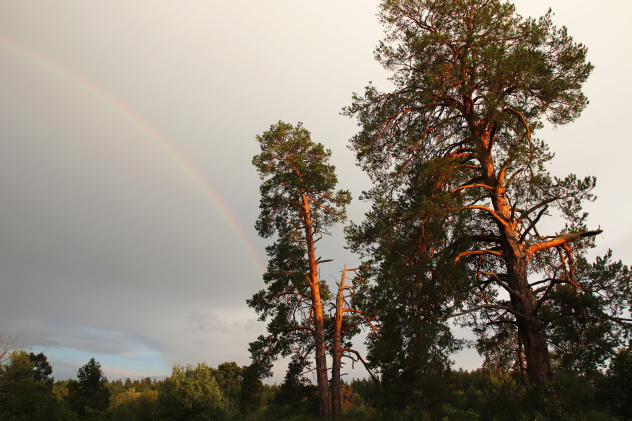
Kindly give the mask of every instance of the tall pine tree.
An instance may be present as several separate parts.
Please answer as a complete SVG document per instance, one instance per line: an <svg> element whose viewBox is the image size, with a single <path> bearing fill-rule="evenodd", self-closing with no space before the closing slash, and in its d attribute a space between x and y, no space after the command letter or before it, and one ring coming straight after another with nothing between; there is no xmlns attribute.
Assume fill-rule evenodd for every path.
<svg viewBox="0 0 632 421"><path fill-rule="evenodd" d="M318 265L324 262L316 254L316 244L334 224L346 220L346 205L350 203L352 197L348 191L336 190L337 178L334 172L335 167L329 163L331 152L318 143L313 143L309 132L299 123L296 127L280 121L256 139L260 142L261 153L252 159L262 180L260 207L261 211L255 227L264 239L276 235L275 243L267 247L269 262L264 278L268 288L255 294L247 303L257 311L262 321L270 317L267 336L260 336L257 341L251 344L251 352L255 363L266 373L270 372L272 362L279 355L285 356L293 355L295 366L302 366L302 362L313 352L315 359L320 414L323 419L330 417L330 405L326 356L324 301L329 298L329 291L319 277Z"/></svg>
<svg viewBox="0 0 632 421"><path fill-rule="evenodd" d="M385 293L402 300L409 296L408 312L420 313L410 318L430 321L425 332L410 333L400 322L404 300L385 308L383 338L392 333L408 350L416 340L432 360L434 346L453 344L442 320L460 314L486 340L502 325L515 332L516 350L526 358L526 372L531 383L540 384L549 381L552 375L549 351L551 332L562 320L587 314L575 308L604 291L593 284L599 282L620 298L629 277L626 272L606 273L588 279L574 269L599 230L587 230L581 203L593 200L594 177L552 177L544 167L552 157L545 143L533 137L545 119L557 126L575 120L588 103L580 88L594 67L586 61L586 47L573 41L566 29L553 26L551 12L538 19L517 16L513 4L498 0L384 0L379 14L388 34L376 51L376 59L392 73L393 91L384 93L369 84L363 97L356 95L345 114L357 117L362 130L351 140L359 163L371 177L375 187L365 195L374 205L364 224L350 228L351 245L369 255L377 272L377 297ZM603 307L596 314L621 326L621 306ZM566 219L556 233L544 232L541 223L551 217ZM383 342L373 350L392 353L396 361L411 355ZM389 319L393 319L393 330L386 330Z"/></svg>

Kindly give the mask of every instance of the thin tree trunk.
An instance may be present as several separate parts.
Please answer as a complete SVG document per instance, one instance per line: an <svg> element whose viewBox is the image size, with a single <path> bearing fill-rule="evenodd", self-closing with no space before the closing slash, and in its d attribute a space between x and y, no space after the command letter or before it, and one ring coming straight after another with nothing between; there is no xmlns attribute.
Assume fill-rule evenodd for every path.
<svg viewBox="0 0 632 421"><path fill-rule="evenodd" d="M330 403L328 385L327 368L325 342L324 329L324 323L322 311L322 305L320 297L320 293L318 283L312 290L313 297L315 331L314 336L316 348L316 356L315 354L316 366L317 383L319 394L319 411L321 419L330 419Z"/></svg>
<svg viewBox="0 0 632 421"><path fill-rule="evenodd" d="M341 384L340 374L341 372L341 364L342 352L341 348L342 324L342 319L344 311L343 295L345 286L345 282L347 269L345 264L343 271L340 284L338 290L336 301L336 310L334 323L332 360L332 400L331 405L332 419L337 420L340 418L342 409Z"/></svg>

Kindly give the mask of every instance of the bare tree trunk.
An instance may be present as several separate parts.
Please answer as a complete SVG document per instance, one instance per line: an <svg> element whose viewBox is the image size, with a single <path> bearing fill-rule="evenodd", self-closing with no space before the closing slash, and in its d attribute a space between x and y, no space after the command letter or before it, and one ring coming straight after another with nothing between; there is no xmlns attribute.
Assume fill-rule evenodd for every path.
<svg viewBox="0 0 632 421"><path fill-rule="evenodd" d="M319 394L319 411L321 419L330 419L330 403L328 385L327 368L325 342L324 329L324 325L319 287L316 283L316 288L312 288L314 313L314 321L315 329L314 336L316 348L316 356L315 354L316 366L317 383Z"/></svg>
<svg viewBox="0 0 632 421"><path fill-rule="evenodd" d="M323 310L322 305L319 282L313 235L313 229L311 220L309 202L304 192L302 198L305 235L307 243L307 250L309 266L309 281L312 297L312 305L314 321L314 335L317 385L319 393L319 414L322 419L329 419L331 415L328 383L324 327Z"/></svg>
<svg viewBox="0 0 632 421"><path fill-rule="evenodd" d="M343 295L344 291L347 270L345 265L342 273L341 282L339 286L336 301L336 309L333 334L332 371L332 400L331 405L332 419L337 420L340 418L342 409L341 384L340 373L341 375L341 365L342 351L341 347L342 325L342 319L344 311Z"/></svg>

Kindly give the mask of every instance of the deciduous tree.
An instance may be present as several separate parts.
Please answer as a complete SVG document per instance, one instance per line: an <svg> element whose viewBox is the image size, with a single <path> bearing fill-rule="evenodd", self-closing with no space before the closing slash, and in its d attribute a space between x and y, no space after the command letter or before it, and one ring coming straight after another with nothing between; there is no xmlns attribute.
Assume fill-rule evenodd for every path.
<svg viewBox="0 0 632 421"><path fill-rule="evenodd" d="M66 409L62 401L52 391L53 381L48 376L52 371L45 355L41 353L36 355L22 350L17 350L9 354L9 359L4 364L0 364L0 419L23 420L71 420L76 419L75 415ZM36 360L37 366L34 365L32 357Z"/></svg>
<svg viewBox="0 0 632 421"><path fill-rule="evenodd" d="M179 365L174 366L171 376L162 381L158 391L157 403L160 419L175 421L183 420L213 420L218 421L227 419L226 402L215 379L212 368L203 363L198 363L197 366L188 365L184 367Z"/></svg>
<svg viewBox="0 0 632 421"><path fill-rule="evenodd" d="M46 383L52 391L52 386L54 382L54 378L51 375L53 371L51 366L48 362L47 358L45 354L41 352L38 354L31 352L27 355L33 367L34 373L33 377L34 381L39 382Z"/></svg>

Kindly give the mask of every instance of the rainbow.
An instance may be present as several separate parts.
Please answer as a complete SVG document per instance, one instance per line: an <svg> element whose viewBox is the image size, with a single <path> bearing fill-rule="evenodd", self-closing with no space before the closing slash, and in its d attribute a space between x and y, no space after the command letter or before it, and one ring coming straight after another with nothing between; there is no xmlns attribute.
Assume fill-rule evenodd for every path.
<svg viewBox="0 0 632 421"><path fill-rule="evenodd" d="M232 214L229 208L214 189L171 143L145 120L125 104L85 78L53 60L38 53L24 45L4 37L0 36L0 47L10 53L38 66L77 87L113 111L153 141L170 156L174 159L177 164L197 186L201 188L210 202L220 214L235 234L250 257L258 273L262 274L265 270L265 266L239 223Z"/></svg>

